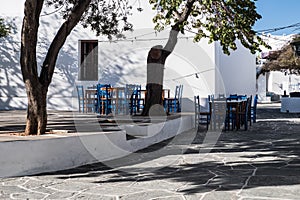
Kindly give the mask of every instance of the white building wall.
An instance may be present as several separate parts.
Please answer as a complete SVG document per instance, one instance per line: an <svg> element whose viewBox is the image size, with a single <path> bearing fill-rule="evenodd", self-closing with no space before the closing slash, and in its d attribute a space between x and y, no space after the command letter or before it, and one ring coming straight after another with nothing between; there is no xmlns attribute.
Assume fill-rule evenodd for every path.
<svg viewBox="0 0 300 200"><path fill-rule="evenodd" d="M135 31L131 33L127 33L127 39L131 38L131 42L123 42L109 43L105 37L95 37L95 34L79 25L74 29L60 52L52 82L49 89L48 98L48 109L65 110L76 110L77 105L75 89L75 84L82 84L87 85L96 84L97 82L81 82L77 80L78 70L78 40L87 39L99 39L99 82L104 83L109 83L116 87L128 83L138 83L145 87L146 77L146 62L147 54L150 48L155 45L160 44L164 45L167 41L169 30L164 31L160 33L155 33L153 29L152 17L155 12L150 7L147 2L141 1L141 5L135 4L133 10L135 11L130 20L134 23ZM193 95L199 95L205 97L209 94L214 94L217 90L216 83L220 80L218 74L222 74L222 79L224 82L226 94L233 93L254 93L255 84L252 85L255 74L255 68L251 67L255 60L248 52L241 47L229 57L224 55L216 44L208 44L205 39L196 45L188 35L180 35L178 42L173 52L169 57L166 62L164 82L164 87L171 89L171 97L177 84L183 84L184 108L185 111L193 111ZM25 109L27 105L25 88L22 79L19 62L20 51L20 30L22 22L23 7L19 0L12 0L5 6L0 8L1 15L17 17L9 17L17 29L9 37L1 39L0 52L0 109ZM59 15L54 14L41 17L38 50L38 66L41 66L49 45L61 23ZM136 8L140 6L143 8L144 12L137 12ZM219 88L224 84L217 84ZM217 65L220 71L215 70ZM220 94L222 89L217 89ZM49 13L48 10L42 13Z"/></svg>
<svg viewBox="0 0 300 200"><path fill-rule="evenodd" d="M254 95L256 92L256 62L255 55L251 54L249 50L242 46L240 42L237 42L237 51L231 51L231 54L229 56L222 53L222 49L217 42L216 49L216 54L218 55L217 60L217 68L219 69L219 73L217 70L217 82L218 86L216 88L216 93L225 94L227 96L231 94L239 94Z"/></svg>
<svg viewBox="0 0 300 200"><path fill-rule="evenodd" d="M24 4L25 0L11 0L3 2L2 3L0 7L0 12L1 16L22 16L24 12Z"/></svg>
<svg viewBox="0 0 300 200"><path fill-rule="evenodd" d="M270 98L267 98L266 95L266 82L267 84L266 76L265 76L262 75L258 77L257 82L257 86L258 102L264 103L262 102L269 102L270 100Z"/></svg>
<svg viewBox="0 0 300 200"><path fill-rule="evenodd" d="M285 90L288 95L291 92L299 92L300 80L300 76L294 74L290 74L278 71L272 71L274 72L269 72L268 88L268 92L272 92L279 95L283 95Z"/></svg>
<svg viewBox="0 0 300 200"><path fill-rule="evenodd" d="M203 40L200 44L193 43L192 39L188 39L187 36L180 35L178 42L172 54L166 60L164 75L164 88L171 90L171 96L174 96L175 87L180 84L184 84L183 95L185 98L183 107L185 111L194 111L193 104L193 99L194 95L206 96L213 93L214 89L214 84L215 64L213 59L214 51L214 45L207 45L207 41ZM161 44L162 45L166 44L169 32L169 29L160 33L147 34L147 37L139 37L139 41L128 42L106 43L100 43L100 56L99 67L101 72L99 82L104 83L108 83L117 86L123 86L127 83L137 83L145 87L146 79L146 71L147 65L146 60L148 52L152 46ZM151 33L152 29L144 29L144 33ZM161 40L150 40L153 39L157 39L159 38L165 38Z"/></svg>
<svg viewBox="0 0 300 200"><path fill-rule="evenodd" d="M27 100L25 88L23 83L19 61L20 55L20 48L21 44L20 41L22 18L19 16L8 18L16 28L9 37L1 39L0 54L0 73L1 77L0 88L0 109L25 109L27 105ZM49 89L48 96L48 108L53 109L72 110L72 99L74 87L78 69L78 52L77 45L78 39L82 38L89 39L93 37L90 32L79 27L72 32L71 36L67 39L66 43L61 50L58 57L57 63L52 82ZM37 48L37 55L38 67L41 66L51 41L55 35L60 24L57 15L41 17L39 37Z"/></svg>

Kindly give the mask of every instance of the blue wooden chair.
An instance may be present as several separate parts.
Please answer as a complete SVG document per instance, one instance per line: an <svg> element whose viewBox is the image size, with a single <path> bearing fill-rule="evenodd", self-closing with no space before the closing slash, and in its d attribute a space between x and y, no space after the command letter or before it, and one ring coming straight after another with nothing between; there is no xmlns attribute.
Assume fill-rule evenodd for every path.
<svg viewBox="0 0 300 200"><path fill-rule="evenodd" d="M137 84L126 84L125 91L125 98L126 110L126 114L136 114L142 109L144 104L144 100L141 97L141 85Z"/></svg>
<svg viewBox="0 0 300 200"><path fill-rule="evenodd" d="M238 95L238 99L241 100L247 100L247 95Z"/></svg>
<svg viewBox="0 0 300 200"><path fill-rule="evenodd" d="M172 112L176 113L177 112L181 112L182 101L183 85L177 85L175 89L175 94L174 98L165 98L164 101L164 107L167 113L172 113Z"/></svg>
<svg viewBox="0 0 300 200"><path fill-rule="evenodd" d="M77 91L78 103L78 111L83 113L84 111L84 103L85 105L84 96L84 90L82 85L77 85L76 87Z"/></svg>
<svg viewBox="0 0 300 200"><path fill-rule="evenodd" d="M111 90L110 92L111 85L109 84L98 84L97 87L97 111L99 114L103 114L108 115L110 112L111 114Z"/></svg>
<svg viewBox="0 0 300 200"><path fill-rule="evenodd" d="M134 89L130 99L130 114L133 115L133 114L135 115L141 111L144 107L144 99L141 98L141 87L140 85Z"/></svg>
<svg viewBox="0 0 300 200"><path fill-rule="evenodd" d="M236 100L238 100L238 95L236 94L230 94L228 98L227 97L227 101Z"/></svg>
<svg viewBox="0 0 300 200"><path fill-rule="evenodd" d="M255 122L256 124L256 112L258 99L258 95L257 94L254 96L253 105L252 107L251 105L251 118L254 124Z"/></svg>

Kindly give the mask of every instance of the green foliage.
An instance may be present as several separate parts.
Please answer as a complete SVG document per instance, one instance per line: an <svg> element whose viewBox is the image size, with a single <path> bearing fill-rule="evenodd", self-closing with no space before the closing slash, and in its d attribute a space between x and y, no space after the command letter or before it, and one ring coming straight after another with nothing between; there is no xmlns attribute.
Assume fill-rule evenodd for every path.
<svg viewBox="0 0 300 200"><path fill-rule="evenodd" d="M5 23L3 18L0 18L0 38L3 37L9 36L8 35L10 32L10 26L9 26L6 24Z"/></svg>
<svg viewBox="0 0 300 200"><path fill-rule="evenodd" d="M96 32L97 36L102 35L106 35L110 38L114 35L121 33L124 31L132 30L132 25L127 20L127 16L129 16L132 8L129 4L129 0L112 0L108 1L104 0L92 0L87 11L84 14L81 19L81 25L85 28L89 27L92 30ZM46 0L46 6L52 6L56 9L59 10L65 19L68 18L70 13L73 8L80 0Z"/></svg>
<svg viewBox="0 0 300 200"><path fill-rule="evenodd" d="M208 38L210 43L214 41L219 41L225 54L230 54L230 49L235 50L237 49L236 43L237 39L254 54L258 49L260 52L260 46L262 45L268 47L268 46L260 37L256 36L255 32L252 28L256 21L262 17L256 12L255 0L178 0L161 0L159 6L157 0L149 0L150 4L152 4L154 9L160 8L157 14L153 19L153 21L156 25L155 27L158 31L162 30L167 26L176 24L187 10L187 9L192 9L187 19L184 23L180 23L179 26L181 32L189 31L195 33L194 40L195 42L199 42L203 38ZM192 2L192 7L190 8L186 5Z"/></svg>

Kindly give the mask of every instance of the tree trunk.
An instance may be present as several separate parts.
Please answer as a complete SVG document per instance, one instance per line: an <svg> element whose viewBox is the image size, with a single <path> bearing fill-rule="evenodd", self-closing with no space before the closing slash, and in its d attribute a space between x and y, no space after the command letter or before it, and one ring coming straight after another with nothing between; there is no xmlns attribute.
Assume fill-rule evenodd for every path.
<svg viewBox="0 0 300 200"><path fill-rule="evenodd" d="M145 105L143 111L142 115L144 116L148 116L151 108L155 109L155 110L151 112L151 115L163 115L162 109L158 109L158 107L152 107L155 105L162 106L163 102L162 97L162 92L163 86L159 84L154 84L148 83L146 87Z"/></svg>
<svg viewBox="0 0 300 200"><path fill-rule="evenodd" d="M177 42L177 37L179 32L176 24L170 32L167 44L163 49L161 45L155 46L151 48L148 54L147 61L147 81L146 90L145 105L142 114L144 116L148 116L152 106L155 111L150 114L157 115L165 115L165 112L163 110L163 101L162 97L163 81L164 74L165 62L167 58L172 52Z"/></svg>
<svg viewBox="0 0 300 200"><path fill-rule="evenodd" d="M46 132L47 120L47 101L46 103L47 97L47 88L43 87L42 86L39 82L35 82L31 83L29 81L25 83L28 99L27 117L26 124L25 135L40 135L45 133Z"/></svg>
<svg viewBox="0 0 300 200"><path fill-rule="evenodd" d="M46 130L47 120L47 96L48 88L51 82L55 67L59 51L64 44L68 36L80 20L83 14L90 4L91 0L79 0L71 11L68 18L66 20L61 26L51 44L49 48L40 73L40 76L37 69L36 51L40 14L45 0L26 0L24 7L24 14L21 37L21 52L20 61L23 79L26 89L28 99L27 118L25 131L25 135L37 135L44 134Z"/></svg>
<svg viewBox="0 0 300 200"><path fill-rule="evenodd" d="M162 106L162 100L163 78L164 75L163 70L165 66L165 62L167 58L173 51L177 42L177 37L182 28L180 28L187 20L192 10L193 5L196 0L188 0L183 11L179 17L175 25L173 25L169 35L168 41L164 48L160 45L152 47L148 54L147 61L147 80L146 91L147 89L146 96L145 105L142 114L144 116L148 116L152 106L157 105L157 104ZM159 109L158 113L162 111Z"/></svg>

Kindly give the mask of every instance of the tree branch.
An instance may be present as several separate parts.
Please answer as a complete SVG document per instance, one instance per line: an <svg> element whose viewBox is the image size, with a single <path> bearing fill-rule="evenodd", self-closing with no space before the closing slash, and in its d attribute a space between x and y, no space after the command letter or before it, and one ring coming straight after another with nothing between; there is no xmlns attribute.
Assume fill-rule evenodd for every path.
<svg viewBox="0 0 300 200"><path fill-rule="evenodd" d="M195 0L188 0L182 13L179 17L178 20L175 25L173 25L169 36L168 41L164 48L164 49L170 53L173 51L177 42L177 37L181 28L180 26L182 26L187 20L192 10L193 6L193 5L195 2ZM177 14L180 14L178 13L180 12L176 11Z"/></svg>
<svg viewBox="0 0 300 200"><path fill-rule="evenodd" d="M44 0L38 0L40 1L32 0L27 0L25 1L24 10L24 15L21 34L21 50L20 63L24 82L29 79L37 79L38 77L37 68L36 53L36 49L38 37L39 19L42 8L43 8Z"/></svg>
<svg viewBox="0 0 300 200"><path fill-rule="evenodd" d="M77 25L81 18L83 14L87 9L91 1L92 0L79 0L77 4L76 4L66 20L62 25L58 31L50 46L42 67L42 69L40 77L40 81L43 85L48 87L51 82L55 67L58 55L61 48L64 44L68 36L76 25Z"/></svg>

